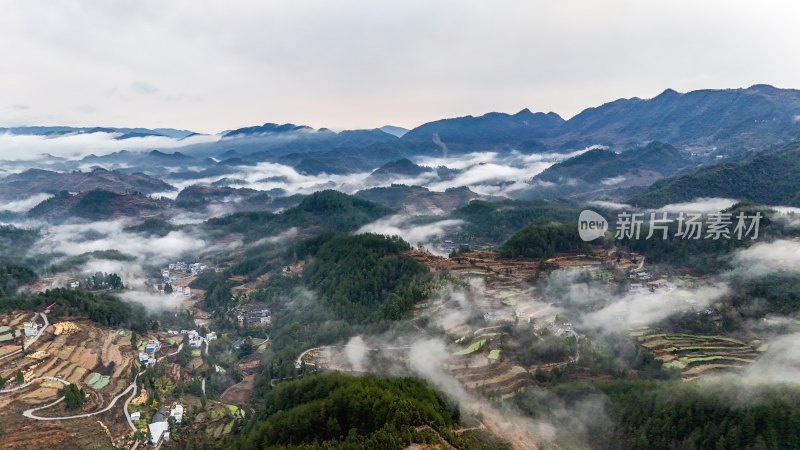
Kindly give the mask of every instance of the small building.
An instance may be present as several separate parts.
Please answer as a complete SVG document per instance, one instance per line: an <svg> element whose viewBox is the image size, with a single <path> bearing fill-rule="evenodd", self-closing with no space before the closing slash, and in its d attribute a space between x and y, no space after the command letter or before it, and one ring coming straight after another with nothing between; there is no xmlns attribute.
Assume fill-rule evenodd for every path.
<svg viewBox="0 0 800 450"><path fill-rule="evenodd" d="M139 353L139 359L140 363L142 363L148 366L151 362L150 354L144 352L140 352L142 353Z"/></svg>
<svg viewBox="0 0 800 450"><path fill-rule="evenodd" d="M150 442L152 445L156 445L160 443L164 436L164 433L168 432L169 425L160 414L154 415L154 419L159 415L162 421L154 421L148 426L149 430L150 438Z"/></svg>
<svg viewBox="0 0 800 450"><path fill-rule="evenodd" d="M24 328L24 333L26 337L32 337L36 335L38 331L39 327L39 326L36 322L32 321L28 322L25 322L23 326Z"/></svg>
<svg viewBox="0 0 800 450"><path fill-rule="evenodd" d="M212 341L217 339L217 335L216 332L210 332L208 333L207 333L205 338L207 342L208 341Z"/></svg>
<svg viewBox="0 0 800 450"><path fill-rule="evenodd" d="M145 348L145 353L147 353L152 354L157 352L160 351L161 347L160 341L156 340L149 340L146 345Z"/></svg>
<svg viewBox="0 0 800 450"><path fill-rule="evenodd" d="M141 413L137 411L130 414L130 417L132 421L137 421L141 419Z"/></svg>
<svg viewBox="0 0 800 450"><path fill-rule="evenodd" d="M202 339L197 331L193 330L192 330L187 334L188 340L188 342L190 346L195 348L200 347L202 343Z"/></svg>
<svg viewBox="0 0 800 450"><path fill-rule="evenodd" d="M176 423L179 424L181 423L184 410L183 406L180 404L176 404L170 411L170 417L174 418Z"/></svg>

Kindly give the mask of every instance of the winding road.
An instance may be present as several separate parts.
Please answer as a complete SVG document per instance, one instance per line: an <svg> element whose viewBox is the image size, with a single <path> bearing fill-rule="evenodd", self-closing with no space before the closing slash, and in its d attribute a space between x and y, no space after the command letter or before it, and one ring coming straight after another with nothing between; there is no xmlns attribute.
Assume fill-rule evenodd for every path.
<svg viewBox="0 0 800 450"><path fill-rule="evenodd" d="M31 419L45 421L64 420L91 417L108 411L113 408L118 400L133 390L133 392L126 401L124 411L129 425L133 431L137 431L128 412L127 407L130 401L136 394L138 377L146 372L147 370L137 373L131 384L123 391L112 399L108 405L102 409L88 413L68 416L48 417L39 416L35 414L36 412L53 406L64 400L63 396L51 403L23 411L24 416ZM42 380L47 380L59 382L65 385L69 385L70 383L60 378L50 377L38 377L17 387L0 391L0 393L9 393L23 389ZM176 351L158 358L157 362L162 360L167 357L177 354L182 349L183 345L181 343Z"/></svg>

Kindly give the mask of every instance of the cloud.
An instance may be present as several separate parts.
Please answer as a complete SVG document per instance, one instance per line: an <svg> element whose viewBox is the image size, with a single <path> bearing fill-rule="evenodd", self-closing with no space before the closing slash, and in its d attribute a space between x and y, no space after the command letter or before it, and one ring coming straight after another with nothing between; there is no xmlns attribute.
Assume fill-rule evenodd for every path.
<svg viewBox="0 0 800 450"><path fill-rule="evenodd" d="M721 211L730 207L737 203L737 200L724 198L709 198L703 197L694 199L690 202L675 203L666 205L657 210L674 213L678 213L682 212L689 213L712 213Z"/></svg>
<svg viewBox="0 0 800 450"><path fill-rule="evenodd" d="M54 196L51 194L40 193L42 194L36 194L26 198L5 203L0 203L0 211L24 212L28 211L43 201L44 201Z"/></svg>
<svg viewBox="0 0 800 450"><path fill-rule="evenodd" d="M372 233L392 236L396 235L401 237L412 245L423 244L430 244L432 239L443 236L456 230L464 223L462 220L448 219L426 224L412 224L413 217L405 215L395 215L381 219L361 227L355 234L368 233Z"/></svg>
<svg viewBox="0 0 800 450"><path fill-rule="evenodd" d="M778 240L771 242L760 242L735 253L732 260L735 274L745 277L754 277L763 276L776 271L786 271L795 272L800 271L800 242L793 240Z"/></svg>
<svg viewBox="0 0 800 450"><path fill-rule="evenodd" d="M736 379L759 383L800 383L800 333L794 333L779 337L769 342L768 350L752 364L745 369L743 373L735 376Z"/></svg>
<svg viewBox="0 0 800 450"><path fill-rule="evenodd" d="M627 179L625 177L620 175L621 176L612 177L601 180L601 184L608 186L610 186L618 184L623 182Z"/></svg>
<svg viewBox="0 0 800 450"><path fill-rule="evenodd" d="M68 255L78 255L89 252L107 250L117 250L125 254L136 256L143 263L156 265L191 254L197 254L215 248L203 239L193 236L182 230L173 231L163 236L150 236L124 231L127 221L98 221L98 222L75 224L51 225L44 230L42 237L35 247L38 253L60 253Z"/></svg>
<svg viewBox="0 0 800 450"><path fill-rule="evenodd" d="M297 237L299 231L297 227L293 227L274 236L263 238L249 245L253 246L264 244L281 244L290 241L296 237Z"/></svg>
<svg viewBox="0 0 800 450"><path fill-rule="evenodd" d="M81 133L61 135L55 137L35 135L20 135L8 133L0 134L0 159L15 161L27 160L32 161L42 159L42 154L49 154L57 157L72 158L81 158L90 154L102 155L122 150L131 150L172 149L200 143L217 141L220 137L216 136L195 135L179 141L168 137L152 136L140 137L121 140L115 140L119 133L102 133Z"/></svg>
<svg viewBox="0 0 800 450"><path fill-rule="evenodd" d="M551 153L523 154L515 151L502 155L496 152L477 152L451 157L421 157L416 159L417 164L432 167L444 166L461 170L453 179L438 180L432 180L425 186L435 191L442 191L449 188L465 186L482 195L512 195L516 192L530 188L528 181L557 162L579 155L593 147L567 153Z"/></svg>
<svg viewBox="0 0 800 450"><path fill-rule="evenodd" d="M137 289L141 290L146 288L146 282L149 278L147 272L142 266L141 262L122 261L92 258L80 268L80 273L93 274L98 272L109 273L115 273L120 276L125 286L130 289Z"/></svg>
<svg viewBox="0 0 800 450"><path fill-rule="evenodd" d="M800 208L780 206L770 207L778 213L774 215L770 219L783 223L787 228L794 229L800 228Z"/></svg>
<svg viewBox="0 0 800 450"><path fill-rule="evenodd" d="M609 201L596 200L589 202L589 205L593 205L601 208L613 210L621 210L632 209L632 206L628 204Z"/></svg>
<svg viewBox="0 0 800 450"><path fill-rule="evenodd" d="M364 370L368 350L361 336L354 336L349 340L345 346L345 354L350 365L354 371L361 372Z"/></svg>
<svg viewBox="0 0 800 450"><path fill-rule="evenodd" d="M674 314L691 309L704 308L716 302L729 292L726 284L719 283L714 285L704 286L694 289L657 290L656 292L650 292L644 289L629 292L621 298L613 301L599 310L583 315L581 326L591 328L599 328L608 331L617 331L642 326L651 325L665 319Z"/></svg>
<svg viewBox="0 0 800 450"><path fill-rule="evenodd" d="M174 309L180 307L185 299L183 296L174 294L163 294L140 291L126 291L117 295L124 300L141 304L150 312L155 312Z"/></svg>
<svg viewBox="0 0 800 450"><path fill-rule="evenodd" d="M156 93L160 90L157 87L145 81L136 81L130 84L131 89L136 92L140 94L148 95Z"/></svg>

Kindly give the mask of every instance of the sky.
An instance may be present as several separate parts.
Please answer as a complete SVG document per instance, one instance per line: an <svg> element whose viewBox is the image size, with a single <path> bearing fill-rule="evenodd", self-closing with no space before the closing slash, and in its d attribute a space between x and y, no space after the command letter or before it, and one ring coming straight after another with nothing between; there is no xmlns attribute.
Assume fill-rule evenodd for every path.
<svg viewBox="0 0 800 450"><path fill-rule="evenodd" d="M173 127L209 133L267 122L290 122L337 129L372 128L388 124L412 127L431 120L493 111L514 112L526 107L536 111L553 111L567 118L587 107L624 97L651 98L668 87L682 92L703 88L736 88L761 83L800 89L800 26L800 1L769 0L758 2L731 0L486 0L280 0L254 1L144 0L35 2L27 0L3 0L0 23L0 126L49 125Z"/></svg>

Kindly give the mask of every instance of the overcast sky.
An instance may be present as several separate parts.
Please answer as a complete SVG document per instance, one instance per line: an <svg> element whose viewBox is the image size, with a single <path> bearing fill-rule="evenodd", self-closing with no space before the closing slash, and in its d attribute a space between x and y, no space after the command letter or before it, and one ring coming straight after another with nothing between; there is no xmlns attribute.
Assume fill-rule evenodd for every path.
<svg viewBox="0 0 800 450"><path fill-rule="evenodd" d="M388 124L412 127L429 120L492 111L515 112L525 107L535 111L554 111L567 118L587 107L622 97L653 97L668 87L681 91L703 88L745 87L757 83L800 88L800 1L677 0L447 0L382 0L158 1L4 0L0 13L0 125L41 124L172 127L208 132L268 122L291 122L331 128L370 128Z"/></svg>

